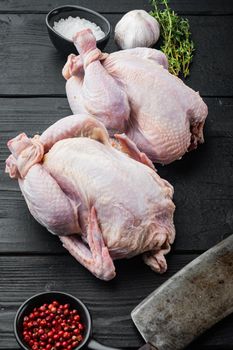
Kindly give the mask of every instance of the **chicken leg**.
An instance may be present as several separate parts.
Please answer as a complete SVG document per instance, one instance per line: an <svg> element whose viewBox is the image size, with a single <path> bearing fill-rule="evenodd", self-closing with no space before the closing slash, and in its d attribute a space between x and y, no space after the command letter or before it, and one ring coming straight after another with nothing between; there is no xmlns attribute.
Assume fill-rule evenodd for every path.
<svg viewBox="0 0 233 350"><path fill-rule="evenodd" d="M41 164L34 164L29 170L24 179L19 178L19 185L29 209L30 212L39 223L47 227L48 231L57 235L66 235L80 232L78 217L78 207L81 201L77 199L75 202L67 196L56 181ZM44 198L46 193L46 199Z"/></svg>
<svg viewBox="0 0 233 350"><path fill-rule="evenodd" d="M118 131L124 131L126 121L128 120L130 111L127 96L121 86L107 72L99 61L107 56L107 54L102 54L96 47L96 42L90 31L86 30L83 37L77 32L75 39L79 48L79 52L82 53L83 69L86 71L84 76L77 74L80 70L80 59L73 56L69 56L68 60L63 70L63 74L67 79L72 73L72 77L68 81L66 87L70 105L74 114L85 111L96 116L109 130ZM114 119L112 119L112 115L114 115Z"/></svg>

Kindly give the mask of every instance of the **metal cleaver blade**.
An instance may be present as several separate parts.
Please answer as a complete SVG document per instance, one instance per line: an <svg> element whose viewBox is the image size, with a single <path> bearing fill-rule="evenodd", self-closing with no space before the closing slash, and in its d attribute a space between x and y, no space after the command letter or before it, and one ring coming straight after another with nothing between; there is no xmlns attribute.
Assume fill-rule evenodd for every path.
<svg viewBox="0 0 233 350"><path fill-rule="evenodd" d="M147 343L143 348L162 350L176 350L183 349L198 336L217 322L228 315L233 312L233 234L226 239L204 253L187 265L153 292L134 309L131 314L134 323L144 339Z"/></svg>

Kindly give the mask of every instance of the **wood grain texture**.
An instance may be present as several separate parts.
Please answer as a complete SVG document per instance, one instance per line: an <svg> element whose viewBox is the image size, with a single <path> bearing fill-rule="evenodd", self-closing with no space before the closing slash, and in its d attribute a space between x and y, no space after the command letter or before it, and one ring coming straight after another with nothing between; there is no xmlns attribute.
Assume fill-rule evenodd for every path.
<svg viewBox="0 0 233 350"><path fill-rule="evenodd" d="M205 144L201 146L197 150L185 155L183 159L167 166L157 166L160 175L171 182L175 189L174 199L176 204L175 221L177 235L173 251L186 251L205 250L233 232L233 175L232 171L233 159L233 135L232 116L233 98L209 98L205 100L209 108L209 114L205 128ZM23 131L31 136L43 130L60 118L70 114L69 107L66 98L25 98L11 99L1 98L0 103L1 107L0 112L1 127L0 136L0 170L1 174L0 183L0 252L5 253L23 252L28 253L36 252L40 253L57 252L64 252L59 241L38 224L34 220L30 214L18 187L17 181L10 179L7 174L3 174L5 160L9 154L5 143L11 138Z"/></svg>
<svg viewBox="0 0 233 350"><path fill-rule="evenodd" d="M1 62L0 69L0 95L8 95L12 94L21 95L27 94L34 95L56 94L65 96L65 81L61 75L61 71L65 61L56 51L49 40L45 24L45 15L41 14L0 14L0 30L1 34L0 53L0 58ZM193 38L196 45L196 53L194 59L194 63L191 68L191 76L186 81L189 86L206 96L233 96L233 86L232 82L233 70L233 48L232 44L233 30L233 16L188 16L193 34ZM113 33L106 47L106 52L116 51L118 47L114 44ZM114 27L121 15L106 14L106 16Z"/></svg>
<svg viewBox="0 0 233 350"><path fill-rule="evenodd" d="M0 350L18 349L13 333L13 321L15 313L20 304L34 293L55 289L69 292L84 300L93 314L94 336L100 341L107 345L131 348L138 348L143 342L130 319L130 312L136 304L186 264L197 256L192 253L205 250L233 232L233 122L232 118L233 102L233 48L232 44L233 30L233 0L171 0L170 4L178 13L188 15L196 47L196 53L187 84L204 95L217 98L205 98L210 110L205 129L205 144L196 151L186 155L182 160L165 167L158 166L159 174L170 181L175 186L175 202L177 206L175 217L177 236L172 251L168 256L168 272L161 276L154 273L142 262L141 257L116 262L117 277L108 284L98 280L72 258L62 247L58 239L35 222L27 208L16 181L10 180L4 173L4 162L9 153L6 146L6 141L24 130L29 136L42 132L47 126L64 116L71 114L65 95L65 82L60 73L65 60L56 51L49 40L45 24L45 14L52 8L66 4L67 0L0 0L0 95L8 98L0 98L0 310ZM135 8L150 9L148 0L77 0L69 3L91 8L106 14L113 27L125 12ZM233 315L214 327L193 344L187 350L232 350L233 338ZM107 53L117 50L112 36L106 48Z"/></svg>
<svg viewBox="0 0 233 350"><path fill-rule="evenodd" d="M216 14L233 13L233 6L231 0L179 0L180 1L171 0L169 5L177 12L187 14ZM99 12L114 12L116 13L129 11L135 8L140 9L151 10L150 1L140 0L99 0L92 4L90 1L84 0L75 1L73 0L68 2L70 4L87 7ZM1 0L1 5L0 12L21 12L48 12L53 8L59 6L67 5L67 0L49 0L51 1L43 0L39 1L35 0L23 0L19 1L11 0Z"/></svg>
<svg viewBox="0 0 233 350"><path fill-rule="evenodd" d="M130 311L144 298L167 279L189 262L194 259L197 255L175 255L169 258L169 270L165 275L154 274L139 258L117 262L117 277L110 282L104 282L97 279L80 265L70 256L36 256L28 257L22 256L0 257L0 264L1 268L0 279L0 349L9 348L18 348L14 338L12 327L15 312L22 302L35 293L53 290L59 290L71 293L83 300L89 308L93 317L94 336L100 341L107 345L113 345L119 347L138 347L144 343L130 319ZM216 349L221 349L225 346L233 343L233 335L232 331L233 317L230 317L216 326L213 331L208 333L194 344L194 349L202 349L214 345Z"/></svg>

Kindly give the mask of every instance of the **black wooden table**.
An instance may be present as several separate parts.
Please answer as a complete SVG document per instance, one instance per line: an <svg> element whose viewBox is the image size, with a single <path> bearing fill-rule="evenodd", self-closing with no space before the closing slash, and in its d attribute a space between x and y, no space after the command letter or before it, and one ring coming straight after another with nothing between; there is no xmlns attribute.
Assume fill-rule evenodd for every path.
<svg viewBox="0 0 233 350"><path fill-rule="evenodd" d="M180 14L184 15L189 19L196 47L196 55L187 84L201 93L209 107L209 114L205 128L205 144L196 151L186 155L182 160L165 167L158 167L159 173L174 185L176 209L175 218L177 233L176 241L168 258L169 271L161 276L154 273L143 263L140 257L116 263L117 277L109 283L98 280L72 258L61 246L59 240L37 224L29 213L16 181L11 180L4 173L4 163L9 153L6 147L7 140L24 131L31 136L38 132L42 132L46 127L60 118L70 114L70 110L65 95L65 82L60 72L65 61L58 54L48 39L45 23L45 15L51 8L68 3L89 7L104 14L114 27L124 12L137 8L149 10L148 0L81 0L77 1L57 0L0 0L0 201L0 349L18 349L13 333L13 321L16 310L22 302L33 294L41 291L60 290L69 292L83 299L89 307L93 315L95 337L104 344L128 348L138 348L143 342L130 320L130 312L143 298L195 257L233 232L233 59L232 49L233 39L233 0L173 0L170 5ZM189 349L233 349L233 315L217 325L195 342ZM117 49L112 37L106 48L107 53Z"/></svg>

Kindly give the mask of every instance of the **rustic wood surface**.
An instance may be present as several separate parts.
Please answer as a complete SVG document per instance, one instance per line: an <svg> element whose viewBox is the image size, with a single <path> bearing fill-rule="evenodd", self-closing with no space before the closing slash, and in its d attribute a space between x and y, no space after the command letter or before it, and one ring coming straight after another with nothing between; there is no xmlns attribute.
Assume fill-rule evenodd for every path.
<svg viewBox="0 0 233 350"><path fill-rule="evenodd" d="M0 30L1 34L0 53L1 66L0 67L0 96L8 96L13 94L18 96L31 95L42 95L65 96L65 81L61 74L61 70L64 64L65 59L59 55L52 45L48 37L45 22L45 14L26 14L0 14ZM233 96L233 86L232 82L233 70L233 56L232 43L233 33L232 16L200 16L195 15L191 16L186 16L190 21L196 48L195 63L192 67L192 73L187 80L188 85L199 92L203 96ZM106 16L114 27L117 22L121 17L121 14L106 14ZM113 41L113 31L111 37L105 49L106 52L116 51L117 47Z"/></svg>
<svg viewBox="0 0 233 350"><path fill-rule="evenodd" d="M11 0L1 0L1 4L0 13L7 13L46 13L53 8L69 4L87 7L96 11L104 13L123 13L131 10L137 8L139 9L150 10L151 8L149 1L141 0L103 0L99 1L83 0L76 1L72 0L68 2L65 0L53 0L49 1L45 0L23 0L19 1ZM225 14L229 15L233 14L232 1L228 0L171 0L170 4L173 9L181 14L203 14L212 15Z"/></svg>
<svg viewBox="0 0 233 350"><path fill-rule="evenodd" d="M4 163L9 153L6 146L8 140L23 131L30 135L41 132L49 125L60 118L71 113L65 96L65 82L60 74L65 59L59 55L49 41L45 24L45 14L52 8L66 4L66 0L20 0L0 0L0 175L0 350L18 349L13 332L13 321L16 310L25 299L38 292L52 290L60 290L72 293L86 302L93 316L94 336L105 344L126 348L136 348L144 343L130 320L130 311L146 296L172 275L201 253L233 232L233 83L233 51L232 47L233 29L233 0L171 0L171 6L189 19L196 47L196 52L190 78L186 81L189 86L200 92L209 108L209 114L205 128L205 143L198 150L186 155L183 159L165 167L157 166L159 174L170 181L175 187L175 199L176 206L175 221L177 232L176 240L168 259L169 268L167 273L161 276L154 273L142 263L141 257L117 262L117 278L108 283L99 281L65 252L58 239L41 227L30 215L21 194L16 181L10 180L4 173ZM113 26L118 22L123 13L135 8L150 9L148 0L80 0L74 4L91 8L105 14ZM233 349L233 314L214 327L187 349ZM111 37L106 47L108 53L117 49Z"/></svg>

